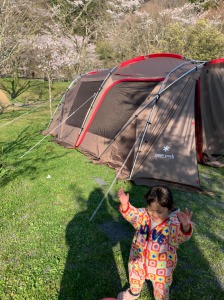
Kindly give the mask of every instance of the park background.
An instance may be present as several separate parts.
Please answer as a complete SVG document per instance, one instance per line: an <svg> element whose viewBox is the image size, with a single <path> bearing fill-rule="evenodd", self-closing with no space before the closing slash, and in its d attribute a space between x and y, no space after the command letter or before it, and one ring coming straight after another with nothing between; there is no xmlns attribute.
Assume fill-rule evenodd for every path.
<svg viewBox="0 0 224 300"><path fill-rule="evenodd" d="M116 0L112 1L28 0L1 0L0 29L0 67L1 71L0 86L1 91L0 112L0 185L1 195L0 228L1 239L0 250L0 299L5 300L58 299L97 300L107 296L116 296L120 290L125 289L128 285L127 263L133 231L132 227L123 220L118 211L117 190L121 184L130 194L132 203L140 208L145 205L143 197L148 188L144 186L135 186L129 181L120 181L114 185L94 219L89 223L89 219L109 187L115 176L114 171L106 167L93 164L81 153L72 149L65 149L52 142L50 137L44 137L40 134L48 125L53 113L70 82L78 75L94 69L113 67L120 62L139 55L162 52L176 53L193 59L206 60L224 57L224 1L152 1L128 1ZM182 245L179 250L179 261L174 277L170 299L219 300L223 298L224 278L224 259L223 224L224 214L223 169L199 165L200 180L205 193L188 192L179 190L173 190L176 203L182 210L187 207L194 212L193 220L195 224L194 235L190 241ZM151 284L147 283L142 291L141 300L153 299Z"/></svg>

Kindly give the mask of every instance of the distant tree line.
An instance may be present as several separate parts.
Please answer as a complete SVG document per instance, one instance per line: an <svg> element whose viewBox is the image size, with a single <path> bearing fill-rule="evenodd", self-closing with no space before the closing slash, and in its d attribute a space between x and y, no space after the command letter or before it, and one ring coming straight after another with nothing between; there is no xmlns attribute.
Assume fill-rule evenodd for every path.
<svg viewBox="0 0 224 300"><path fill-rule="evenodd" d="M206 60L224 56L224 31L223 27L224 11L223 1L212 0L202 1L163 0L159 1L153 0L146 1L142 0L103 0L84 0L80 1L60 0L39 0L30 4L30 0L0 0L0 65L1 75L36 77L52 80L62 78L72 79L75 74L84 72L96 68L111 67L122 61L138 55L159 52L175 52L195 59Z"/></svg>
<svg viewBox="0 0 224 300"><path fill-rule="evenodd" d="M12 100L31 86L30 79L41 78L48 81L50 108L52 101L51 90L53 80L72 80L76 75L95 69L112 67L121 62L136 56L152 53L163 52L177 53L196 60L207 60L224 57L224 1L212 0L159 0L43 0L33 1L31 6L29 0L0 0L0 67L1 77L7 76L11 78L11 85L2 83L0 89L5 90ZM20 77L27 77L27 83L20 82Z"/></svg>

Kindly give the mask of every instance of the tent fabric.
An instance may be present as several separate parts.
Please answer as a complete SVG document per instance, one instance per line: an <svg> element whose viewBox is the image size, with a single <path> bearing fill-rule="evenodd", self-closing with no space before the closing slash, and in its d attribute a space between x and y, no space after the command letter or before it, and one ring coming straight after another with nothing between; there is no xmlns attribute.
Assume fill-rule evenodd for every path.
<svg viewBox="0 0 224 300"><path fill-rule="evenodd" d="M93 97L94 93L97 93L103 81L109 73L110 69L106 70L90 72L81 76L81 78L72 89L70 89L60 106L58 113L52 121L50 126L43 134L50 134L56 137L56 142L65 147L69 148L73 148L75 142L74 137L78 135L79 127L75 127L72 123L77 122L80 127L86 114L91 104Z"/></svg>
<svg viewBox="0 0 224 300"><path fill-rule="evenodd" d="M168 95L164 94L159 100L157 110L153 121L150 130L148 130L139 157L137 166L133 176L133 181L138 180L139 183L142 177L143 179L151 177L155 180L160 180L162 177L164 181L176 182L193 186L199 186L199 181L197 169L197 163L195 143L194 112L194 91L195 81L189 80L180 82L183 84L182 89L176 90L176 87L173 87L173 91Z"/></svg>
<svg viewBox="0 0 224 300"><path fill-rule="evenodd" d="M100 106L89 129L89 132L106 138L113 139L118 130L120 130L133 113L145 99L150 91L152 90L157 83L151 82L121 82L108 92L104 100L103 105ZM122 112L122 119L120 114L114 114L108 115L107 111L113 111ZM73 123L73 126L81 127L81 124ZM110 101L114 98L117 101Z"/></svg>
<svg viewBox="0 0 224 300"><path fill-rule="evenodd" d="M215 166L222 165L218 160L221 155L224 155L224 123L223 119L224 107L224 100L223 96L224 88L224 59L220 59L218 60L214 60L206 64L201 73L200 83L201 87L200 93L201 95L201 106L202 132L202 136L203 142L201 152L202 150L203 158L206 162Z"/></svg>
<svg viewBox="0 0 224 300"><path fill-rule="evenodd" d="M7 106L11 105L12 104L6 95L5 92L4 93L1 89L0 92L0 104Z"/></svg>
<svg viewBox="0 0 224 300"><path fill-rule="evenodd" d="M78 149L89 156L96 163L105 164L115 169L120 178L131 179L137 184L151 185L155 183L184 186L196 188L200 187L198 168L199 157L207 155L207 164L212 156L223 155L224 146L223 137L224 122L222 118L223 106L222 95L224 87L223 76L223 67L224 61L220 60L206 63L187 59L178 54L159 53L146 56L140 56L121 63L116 68L100 71L95 71L85 74L66 95L57 115L53 120L50 127L46 133L54 135L56 142L66 147Z"/></svg>

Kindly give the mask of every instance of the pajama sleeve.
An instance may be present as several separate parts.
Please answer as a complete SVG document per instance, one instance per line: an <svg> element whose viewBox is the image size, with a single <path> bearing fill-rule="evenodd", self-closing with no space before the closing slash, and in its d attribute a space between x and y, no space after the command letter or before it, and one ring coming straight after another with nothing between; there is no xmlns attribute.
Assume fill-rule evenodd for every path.
<svg viewBox="0 0 224 300"><path fill-rule="evenodd" d="M192 235L193 231L192 225L191 224L190 229L187 233L183 231L182 226L178 220L176 219L171 225L171 233L170 237L171 241L170 240L171 244L172 245L177 247L180 244L190 239Z"/></svg>
<svg viewBox="0 0 224 300"><path fill-rule="evenodd" d="M143 221L144 218L145 220L146 209L144 208L136 208L129 203L128 202L128 206L126 210L124 211L122 211L122 208L120 204L119 209L119 210L124 218L130 223L131 223L136 230L138 230L140 227Z"/></svg>
<svg viewBox="0 0 224 300"><path fill-rule="evenodd" d="M178 244L180 244L190 239L192 235L193 231L192 225L190 225L190 230L188 232L184 232L182 226L182 224L180 224L178 232Z"/></svg>

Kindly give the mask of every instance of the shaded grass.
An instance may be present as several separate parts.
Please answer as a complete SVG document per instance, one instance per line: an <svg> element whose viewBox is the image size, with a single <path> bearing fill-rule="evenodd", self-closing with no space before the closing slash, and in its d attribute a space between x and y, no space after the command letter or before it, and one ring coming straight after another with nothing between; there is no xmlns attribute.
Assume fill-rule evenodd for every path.
<svg viewBox="0 0 224 300"><path fill-rule="evenodd" d="M1 300L16 299L36 299L40 300L53 299L97 300L107 296L116 297L119 291L128 287L127 264L131 240L134 233L133 228L122 219L117 209L116 193L120 184L130 193L132 203L138 207L146 206L142 197L149 188L142 186L136 186L129 182L122 181L114 185L91 223L89 220L114 178L114 171L104 166L94 165L83 155L77 151L65 149L54 143L50 143L48 137L32 151L22 158L20 157L44 137L39 132L46 128L49 118L48 110L44 107L29 115L14 122L0 130L0 161L1 165L0 178L1 199L0 226L1 241L0 248L0 296ZM182 210L187 207L194 212L193 219L196 225L192 239L179 247L179 261L174 274L174 281L172 285L170 299L185 299L197 300L222 299L224 282L224 246L223 242L224 222L224 213L223 170L199 165L202 188L212 190L214 195L173 190L175 202ZM124 233L120 239L114 238L113 231L109 233L103 230L108 223L116 230L119 226ZM140 299L153 299L151 283L144 285ZM0 119L0 124L14 117L13 113L3 114L4 120Z"/></svg>

